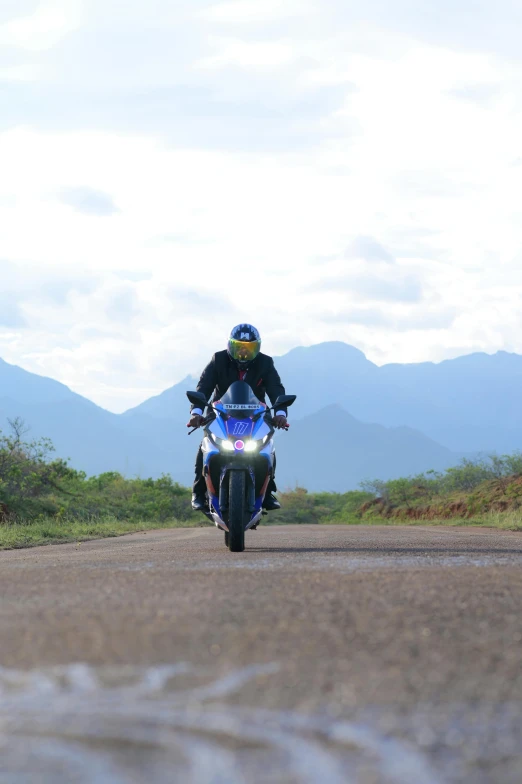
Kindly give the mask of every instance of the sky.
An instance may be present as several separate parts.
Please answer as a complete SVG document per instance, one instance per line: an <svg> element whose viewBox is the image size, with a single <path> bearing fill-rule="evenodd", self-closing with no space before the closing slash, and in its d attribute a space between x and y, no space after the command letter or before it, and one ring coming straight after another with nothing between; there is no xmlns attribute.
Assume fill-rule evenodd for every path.
<svg viewBox="0 0 522 784"><path fill-rule="evenodd" d="M361 348L375 363L441 360L476 351L522 351L522 7L518 0L315 0L2 0L0 7L0 357L33 372L54 377L108 409L121 412L191 374L198 374L214 352L225 347L230 327L246 321L259 327L265 352L277 356L297 346L338 339Z"/></svg>

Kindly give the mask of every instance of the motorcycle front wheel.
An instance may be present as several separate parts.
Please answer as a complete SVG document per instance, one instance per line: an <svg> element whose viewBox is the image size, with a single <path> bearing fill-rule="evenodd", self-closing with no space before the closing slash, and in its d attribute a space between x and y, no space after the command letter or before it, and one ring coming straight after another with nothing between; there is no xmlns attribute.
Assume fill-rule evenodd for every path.
<svg viewBox="0 0 522 784"><path fill-rule="evenodd" d="M232 552L243 552L245 548L244 541L245 536L244 523L245 497L245 473L242 471L235 471L230 471L229 488L229 513L228 526L229 530L228 543L229 550Z"/></svg>

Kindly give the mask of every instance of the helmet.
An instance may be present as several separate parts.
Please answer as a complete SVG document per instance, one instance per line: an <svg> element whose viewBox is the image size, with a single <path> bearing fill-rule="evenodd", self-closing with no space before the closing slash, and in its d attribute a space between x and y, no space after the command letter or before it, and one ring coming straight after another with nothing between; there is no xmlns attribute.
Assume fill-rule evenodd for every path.
<svg viewBox="0 0 522 784"><path fill-rule="evenodd" d="M240 367L245 368L258 356L261 346L261 338L257 329L249 324L240 324L232 330L228 343L228 354Z"/></svg>

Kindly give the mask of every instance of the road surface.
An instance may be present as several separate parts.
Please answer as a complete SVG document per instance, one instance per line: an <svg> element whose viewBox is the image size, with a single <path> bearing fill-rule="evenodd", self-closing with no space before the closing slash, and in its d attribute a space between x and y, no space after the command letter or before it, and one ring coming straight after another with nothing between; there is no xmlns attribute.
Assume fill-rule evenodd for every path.
<svg viewBox="0 0 522 784"><path fill-rule="evenodd" d="M233 555L224 548L222 533L210 528L149 532L116 539L0 553L0 782L17 782L38 774L38 782L174 782L225 784L240 782L407 784L454 782L518 784L522 781L522 534L467 528L282 526L248 533L246 553Z"/></svg>

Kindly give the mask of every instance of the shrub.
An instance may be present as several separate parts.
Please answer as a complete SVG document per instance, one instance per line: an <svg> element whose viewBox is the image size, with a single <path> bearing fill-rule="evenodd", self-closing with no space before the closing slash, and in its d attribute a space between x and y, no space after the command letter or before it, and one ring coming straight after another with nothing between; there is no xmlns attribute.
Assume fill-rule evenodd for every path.
<svg viewBox="0 0 522 784"><path fill-rule="evenodd" d="M457 466L449 468L444 472L431 471L411 477L395 479L387 481L379 480L367 480L361 483L361 488L376 498L381 498L387 505L411 507L414 503L424 500L430 502L434 499L457 493L470 494L469 499L473 504L483 505L482 500L474 496L474 491L486 482L495 482L502 492L512 496L519 492L519 484L513 485L513 478L522 477L522 452L516 452L511 455L498 455L494 453L474 459L463 458Z"/></svg>

